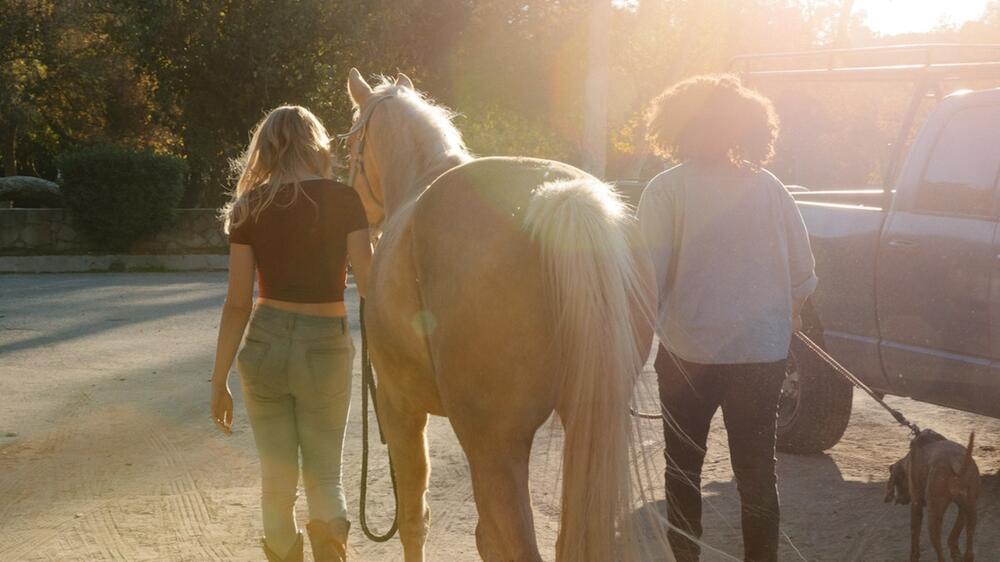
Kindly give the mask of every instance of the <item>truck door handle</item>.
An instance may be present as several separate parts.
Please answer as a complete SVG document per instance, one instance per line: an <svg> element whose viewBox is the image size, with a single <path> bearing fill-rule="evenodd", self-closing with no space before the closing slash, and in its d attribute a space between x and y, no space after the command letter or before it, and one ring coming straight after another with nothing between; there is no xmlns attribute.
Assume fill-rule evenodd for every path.
<svg viewBox="0 0 1000 562"><path fill-rule="evenodd" d="M913 249L918 245L914 242L909 240L901 239L893 239L888 242L888 245L895 248L906 249Z"/></svg>

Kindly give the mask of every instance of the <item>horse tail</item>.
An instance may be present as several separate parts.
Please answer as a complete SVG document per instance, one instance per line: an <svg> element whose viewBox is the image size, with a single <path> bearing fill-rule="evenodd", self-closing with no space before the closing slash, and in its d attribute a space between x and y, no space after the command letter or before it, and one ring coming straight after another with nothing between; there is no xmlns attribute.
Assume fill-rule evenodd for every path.
<svg viewBox="0 0 1000 562"><path fill-rule="evenodd" d="M651 320L651 286L632 253L635 231L630 213L610 187L593 178L545 183L534 192L526 210L525 225L541 250L546 281L554 318L560 374L557 408L565 428L561 521L556 560L563 562L637 560L640 552L630 514L633 508L632 433L629 407L634 381L641 370L649 350L648 328L644 342L640 322Z"/></svg>

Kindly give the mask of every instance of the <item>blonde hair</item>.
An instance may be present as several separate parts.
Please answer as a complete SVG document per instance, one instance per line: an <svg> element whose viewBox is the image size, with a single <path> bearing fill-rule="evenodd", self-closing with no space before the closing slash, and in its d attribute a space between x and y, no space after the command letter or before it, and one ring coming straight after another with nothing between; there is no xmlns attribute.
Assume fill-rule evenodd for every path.
<svg viewBox="0 0 1000 562"><path fill-rule="evenodd" d="M305 176L331 177L335 156L330 147L331 140L325 128L315 115L304 107L285 105L272 110L254 127L248 149L232 163L234 174L238 178L229 203L221 210L226 233L250 219L258 220L262 212L271 204L283 186L290 184L292 188L291 200L285 205L293 204L300 195L316 204L301 188L299 180Z"/></svg>

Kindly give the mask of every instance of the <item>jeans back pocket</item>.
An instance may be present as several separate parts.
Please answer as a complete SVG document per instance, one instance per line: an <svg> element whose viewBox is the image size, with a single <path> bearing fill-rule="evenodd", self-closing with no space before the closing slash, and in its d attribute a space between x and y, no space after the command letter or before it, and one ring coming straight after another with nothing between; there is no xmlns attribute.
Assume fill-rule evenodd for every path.
<svg viewBox="0 0 1000 562"><path fill-rule="evenodd" d="M313 390L323 397L331 398L350 393L353 361L353 345L349 343L348 345L327 345L312 347L306 351L306 358Z"/></svg>
<svg viewBox="0 0 1000 562"><path fill-rule="evenodd" d="M237 357L237 365L244 387L258 397L264 397L273 396L280 393L280 389L276 387L276 383L263 367L271 348L271 343L249 338L245 342Z"/></svg>

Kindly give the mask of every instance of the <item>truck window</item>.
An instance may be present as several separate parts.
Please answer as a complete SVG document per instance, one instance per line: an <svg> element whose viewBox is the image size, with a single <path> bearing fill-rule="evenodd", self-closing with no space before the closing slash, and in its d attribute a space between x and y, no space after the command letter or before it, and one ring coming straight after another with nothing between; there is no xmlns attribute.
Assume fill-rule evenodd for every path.
<svg viewBox="0 0 1000 562"><path fill-rule="evenodd" d="M975 216L986 217L992 216L993 193L1000 168L1000 106L985 106L966 109L955 114L940 133L924 171L924 175L917 191L915 202L916 210L938 214Z"/></svg>

